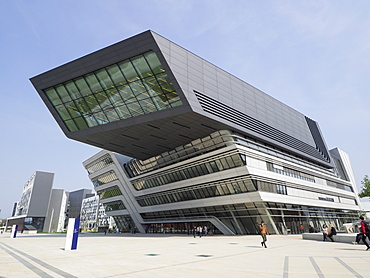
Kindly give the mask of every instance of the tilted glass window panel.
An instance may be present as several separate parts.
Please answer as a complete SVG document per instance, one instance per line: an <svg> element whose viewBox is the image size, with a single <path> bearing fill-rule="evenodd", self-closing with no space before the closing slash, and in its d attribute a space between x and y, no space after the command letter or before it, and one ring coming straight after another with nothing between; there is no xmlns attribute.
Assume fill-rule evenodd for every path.
<svg viewBox="0 0 370 278"><path fill-rule="evenodd" d="M157 79L153 79L152 81L151 77L149 80L148 78L144 80L144 84L148 85L148 80L150 83L150 88L149 92L151 96L160 96L162 100L163 99L165 98L165 94L158 82ZM167 100L167 99L168 98L164 99Z"/></svg>
<svg viewBox="0 0 370 278"><path fill-rule="evenodd" d="M181 106L183 104L179 96L176 96L178 97L169 100L169 104L170 102L171 107Z"/></svg>
<svg viewBox="0 0 370 278"><path fill-rule="evenodd" d="M97 71L95 71L95 72L101 85L104 89L107 89L114 85L110 77L105 69L101 69Z"/></svg>
<svg viewBox="0 0 370 278"><path fill-rule="evenodd" d="M113 107L113 106L108 97L104 91L100 91L100 92L94 94L95 97L97 101L100 105L100 106L104 111L104 109Z"/></svg>
<svg viewBox="0 0 370 278"><path fill-rule="evenodd" d="M91 111L101 110L101 109L96 99L93 94L91 94L87 96L86 95L84 99L89 107Z"/></svg>
<svg viewBox="0 0 370 278"><path fill-rule="evenodd" d="M163 73L156 75L156 77L160 85L163 90L164 91L168 93L175 91L175 90L171 82L169 81L166 73Z"/></svg>
<svg viewBox="0 0 370 278"><path fill-rule="evenodd" d="M75 84L82 96L84 97L91 94L92 93L88 85L83 77L79 77L74 80L75 82Z"/></svg>
<svg viewBox="0 0 370 278"><path fill-rule="evenodd" d="M130 101L131 101L136 98L135 97L134 94L131 89L130 86L126 85L125 85L117 88L122 98L125 102Z"/></svg>
<svg viewBox="0 0 370 278"><path fill-rule="evenodd" d="M106 68L112 80L116 87L117 86L121 86L127 84L127 81L123 75L119 67L115 63L115 65L110 66Z"/></svg>
<svg viewBox="0 0 370 278"><path fill-rule="evenodd" d="M59 85L55 87L55 88L57 92L60 97L61 101L64 103L72 100L69 94L65 88L64 85Z"/></svg>
<svg viewBox="0 0 370 278"><path fill-rule="evenodd" d="M116 111L112 108L113 109L105 110L104 111L106 115L108 120L111 122L119 120L119 117Z"/></svg>
<svg viewBox="0 0 370 278"><path fill-rule="evenodd" d="M154 77L148 77L144 79L142 79L143 84L149 92L151 96L154 96L158 94L163 94L163 92L156 78Z"/></svg>
<svg viewBox="0 0 370 278"><path fill-rule="evenodd" d="M74 121L72 120L66 120L65 123L69 131L74 132L72 131L77 131L78 129L78 128Z"/></svg>
<svg viewBox="0 0 370 278"><path fill-rule="evenodd" d="M144 56L146 59L148 63L154 74L158 74L164 72L164 70L157 56L154 52L147 52L149 53L145 53Z"/></svg>
<svg viewBox="0 0 370 278"><path fill-rule="evenodd" d="M76 105L73 101L72 101L65 103L65 106L72 118L78 117L82 115L82 114L79 110Z"/></svg>
<svg viewBox="0 0 370 278"><path fill-rule="evenodd" d="M143 84L139 79L138 81L136 81L129 83L129 85L135 96L137 96L144 92L146 92L146 90Z"/></svg>
<svg viewBox="0 0 370 278"><path fill-rule="evenodd" d="M95 117L93 116L95 115L89 114L85 114L84 117L89 127L91 127L99 125L99 124Z"/></svg>
<svg viewBox="0 0 370 278"><path fill-rule="evenodd" d="M45 90L45 93L50 101L54 106L61 104L62 102L60 98L54 88L49 88Z"/></svg>
<svg viewBox="0 0 370 278"><path fill-rule="evenodd" d="M75 104L78 109L81 113L82 114L88 113L90 110L90 109L86 102L82 97L81 99L79 99L75 100Z"/></svg>
<svg viewBox="0 0 370 278"><path fill-rule="evenodd" d="M216 188L217 188L216 191L215 195L226 195L226 194L223 190L222 186L221 185L217 185Z"/></svg>
<svg viewBox="0 0 370 278"><path fill-rule="evenodd" d="M162 100L163 99L158 96L154 96L156 97L152 97L153 101L156 106L158 110L162 110L166 109L170 107L169 103Z"/></svg>
<svg viewBox="0 0 370 278"><path fill-rule="evenodd" d="M233 168L237 166L235 165L233 159L231 157L227 157L225 158L230 168Z"/></svg>
<svg viewBox="0 0 370 278"><path fill-rule="evenodd" d="M122 72L128 82L132 82L139 79L138 75L136 71L133 66L129 60L128 60L118 63L118 65Z"/></svg>
<svg viewBox="0 0 370 278"><path fill-rule="evenodd" d="M140 103L134 102L130 103L128 103L127 106L129 109L129 110L134 117L137 116L144 114L144 112L139 104Z"/></svg>
<svg viewBox="0 0 370 278"><path fill-rule="evenodd" d="M77 99L82 97L78 89L73 81L67 81L69 82L65 82L64 85L72 99L76 100Z"/></svg>
<svg viewBox="0 0 370 278"><path fill-rule="evenodd" d="M115 87L114 87L105 91L110 101L114 107L119 106L124 104L124 102L120 95Z"/></svg>
<svg viewBox="0 0 370 278"><path fill-rule="evenodd" d="M62 120L66 120L71 119L71 116L68 112L68 111L64 105L62 104L63 105L59 105L55 107L55 108L59 115L62 119Z"/></svg>
<svg viewBox="0 0 370 278"><path fill-rule="evenodd" d="M152 99L148 98L150 99L147 99L140 101L140 104L145 113L150 113L156 111L157 111L157 110L152 100Z"/></svg>
<svg viewBox="0 0 370 278"><path fill-rule="evenodd" d="M100 111L95 113L94 114L94 115L99 124L105 124L109 122L109 121L106 116L102 111Z"/></svg>
<svg viewBox="0 0 370 278"><path fill-rule="evenodd" d="M103 89L94 73L90 73L85 75L85 79L90 88L93 93L97 93L103 90Z"/></svg>
<svg viewBox="0 0 370 278"><path fill-rule="evenodd" d="M133 59L131 61L137 72L141 78L146 78L144 77L152 76L153 74L147 63L145 58L141 55L137 57L136 57Z"/></svg>
<svg viewBox="0 0 370 278"><path fill-rule="evenodd" d="M136 99L140 102L141 100L146 99L150 97L150 95L148 91L145 90L143 91L138 95L136 95Z"/></svg>
<svg viewBox="0 0 370 278"><path fill-rule="evenodd" d="M78 128L81 129L87 128L88 126L85 119L82 117L76 117L78 118L74 118L74 120Z"/></svg>
<svg viewBox="0 0 370 278"><path fill-rule="evenodd" d="M115 108L118 114L121 119L124 119L132 117L132 116L129 110L126 105L123 105Z"/></svg>

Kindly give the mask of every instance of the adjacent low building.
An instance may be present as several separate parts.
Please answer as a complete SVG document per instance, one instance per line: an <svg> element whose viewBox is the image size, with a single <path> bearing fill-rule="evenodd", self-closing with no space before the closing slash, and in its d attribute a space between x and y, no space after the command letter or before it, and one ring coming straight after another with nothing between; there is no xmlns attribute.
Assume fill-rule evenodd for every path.
<svg viewBox="0 0 370 278"><path fill-rule="evenodd" d="M299 225L319 227L329 223L340 229L342 224L357 219L359 209L357 191L348 156L338 148L329 150L317 122L172 42L151 31L147 31L34 77L31 81L53 116L67 137L82 142L105 149L83 163L105 208L107 214L113 217L121 230L137 229L141 232L188 232L193 225L207 225L212 233L235 234L257 234L257 223L264 219L271 233L299 232Z"/></svg>

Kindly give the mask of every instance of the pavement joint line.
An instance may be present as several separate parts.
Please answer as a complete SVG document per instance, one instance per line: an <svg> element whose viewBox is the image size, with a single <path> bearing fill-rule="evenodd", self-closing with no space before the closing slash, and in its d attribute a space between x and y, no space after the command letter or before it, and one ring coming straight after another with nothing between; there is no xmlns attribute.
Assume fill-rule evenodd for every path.
<svg viewBox="0 0 370 278"><path fill-rule="evenodd" d="M326 278L325 277L322 272L318 265L314 259L314 258L310 256L309 258L318 276L318 277L322 278Z"/></svg>
<svg viewBox="0 0 370 278"><path fill-rule="evenodd" d="M53 278L53 276L51 276L45 272L38 268L34 265L24 259L6 248L5 247L0 245L0 249L1 249L10 255L17 260L23 265L36 274L41 277L46 278ZM0 243L1 244L3 245L3 243Z"/></svg>
<svg viewBox="0 0 370 278"><path fill-rule="evenodd" d="M358 278L362 278L364 277L359 274L353 269L349 266L343 261L338 257L334 257L335 259L345 267L354 275Z"/></svg>
<svg viewBox="0 0 370 278"><path fill-rule="evenodd" d="M288 278L289 270L289 256L285 256L284 261L284 265L283 278Z"/></svg>
<svg viewBox="0 0 370 278"><path fill-rule="evenodd" d="M253 250L246 252L236 253L238 254L227 255L216 257L217 256L211 257L205 257L207 258L202 257L202 259L196 261L192 261L170 265L158 267L150 268L134 271L107 276L105 277L107 278L112 277L116 277L122 275L128 275L143 272L161 269L170 268L175 266L179 266L192 264L197 263L202 263L204 259L205 260L215 260L224 258L229 257L233 257L242 255L250 253L261 252L259 251L266 252L262 250L267 250L264 248L260 248L258 245L258 250ZM273 247L272 249L279 248L277 247ZM295 245L293 244L287 244L290 245Z"/></svg>
<svg viewBox="0 0 370 278"><path fill-rule="evenodd" d="M53 272L66 278L77 278L77 277L70 274L61 270L42 261L19 250L16 249L4 243L0 242L2 245L20 254L38 264ZM54 277L52 276L40 276L43 277ZM19 256L14 253L13 254L16 256L20 258ZM8 251L12 253L11 251L8 250ZM4 249L5 251L4 247L2 247Z"/></svg>

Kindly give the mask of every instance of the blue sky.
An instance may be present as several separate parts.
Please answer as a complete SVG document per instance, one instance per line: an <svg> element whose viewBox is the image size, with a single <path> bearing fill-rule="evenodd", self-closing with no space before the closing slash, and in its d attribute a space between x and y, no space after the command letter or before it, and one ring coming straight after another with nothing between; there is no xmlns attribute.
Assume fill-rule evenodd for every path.
<svg viewBox="0 0 370 278"><path fill-rule="evenodd" d="M0 218L9 217L14 203L20 199L23 186L36 170L55 173L54 188L62 188L68 191L92 187L82 162L100 150L66 138L57 125L29 81L31 77L141 32L150 29L258 88L318 122L329 148L339 147L350 155L358 187L365 174L369 175L370 103L369 85L370 67L370 1L311 1L193 0L140 0L136 1L116 0L95 1L91 0L40 1L16 0L9 1L3 0L0 4L0 65L1 69L0 144L1 158L0 177Z"/></svg>

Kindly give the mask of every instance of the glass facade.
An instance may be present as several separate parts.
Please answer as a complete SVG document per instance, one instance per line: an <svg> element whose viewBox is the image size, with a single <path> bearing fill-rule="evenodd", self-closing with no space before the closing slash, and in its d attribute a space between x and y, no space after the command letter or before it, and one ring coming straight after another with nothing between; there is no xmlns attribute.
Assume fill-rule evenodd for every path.
<svg viewBox="0 0 370 278"><path fill-rule="evenodd" d="M108 166L113 164L113 162L112 158L108 155L106 155L99 159L100 160L95 161L87 166L86 169L88 172L88 174L91 174L102 169L103 169Z"/></svg>
<svg viewBox="0 0 370 278"><path fill-rule="evenodd" d="M122 201L114 201L116 202L105 203L104 206L106 212L109 211L120 210L125 209L125 207Z"/></svg>
<svg viewBox="0 0 370 278"><path fill-rule="evenodd" d="M122 195L121 191L120 190L117 186L116 186L105 189L106 190L97 191L98 196L99 194L100 200L116 196L121 195Z"/></svg>
<svg viewBox="0 0 370 278"><path fill-rule="evenodd" d="M150 206L185 201L208 198L227 195L256 191L256 189L250 178L243 177L245 178L240 178L228 180L225 180L213 183L206 184L202 184L195 186L183 188L176 190L167 191L162 193L147 195L143 197L138 197L137 200L140 206Z"/></svg>
<svg viewBox="0 0 370 278"><path fill-rule="evenodd" d="M148 221L157 221L168 219L195 218L199 217L214 216L218 218L236 234L257 234L259 233L257 224L264 220L270 233L275 233L275 229L271 223L274 223L278 233L285 234L289 231L291 233L300 233L299 227L301 223L305 226L307 230L309 225L315 228L319 231L323 224L332 224L336 227L340 227L345 223L349 223L358 218L357 212L334 209L277 203L268 202L266 203L244 203L216 206L194 208L155 212L141 214L142 217Z"/></svg>
<svg viewBox="0 0 370 278"><path fill-rule="evenodd" d="M122 215L118 216L113 216L115 222L120 232L131 232L134 230L135 226L134 222L132 219L129 215Z"/></svg>
<svg viewBox="0 0 370 278"><path fill-rule="evenodd" d="M141 190L158 186L164 185L170 183L188 179L221 171L238 167L246 165L245 162L245 155L239 154L233 154L200 164L190 167L184 168L180 170L161 175L151 178L145 178L147 179L131 182L136 190Z"/></svg>
<svg viewBox="0 0 370 278"><path fill-rule="evenodd" d="M103 174L93 179L92 178L92 182L94 186L95 187L112 182L113 181L118 180L118 178L114 171L110 171L108 172Z"/></svg>
<svg viewBox="0 0 370 278"><path fill-rule="evenodd" d="M182 105L182 103L160 62L154 51L147 52L84 75L46 89L45 88L44 92L57 112L69 131L75 131L112 122L158 111Z"/></svg>

